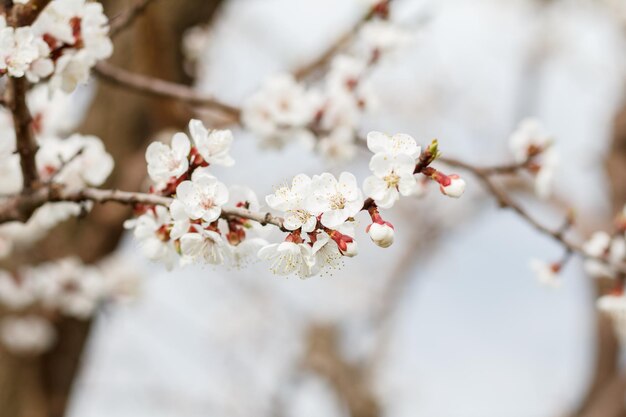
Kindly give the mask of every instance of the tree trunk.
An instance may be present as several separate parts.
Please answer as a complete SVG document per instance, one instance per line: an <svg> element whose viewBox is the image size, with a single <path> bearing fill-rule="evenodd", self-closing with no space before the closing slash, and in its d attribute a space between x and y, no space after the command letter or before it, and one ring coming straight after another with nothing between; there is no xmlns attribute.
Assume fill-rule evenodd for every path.
<svg viewBox="0 0 626 417"><path fill-rule="evenodd" d="M182 129L189 116L189 109L169 100L149 98L100 82L93 103L79 132L99 136L117 163L108 185L114 188L138 190L146 175L143 155L147 141L157 132L166 128ZM72 386L78 371L91 322L63 318L57 324L58 342L52 350L40 358L19 358L0 351L0 417L62 417L65 413ZM127 69L173 81L186 83L190 81L183 71L180 44L184 31L189 27L209 20L222 0L180 0L175 2L160 0L153 3L130 29L115 38L115 55L110 61ZM31 264L76 254L87 263L95 262L115 250L123 232L122 221L130 215L130 208L114 205L96 206L86 217L70 221L58 227L34 249L12 257L14 262ZM104 0L105 11L112 19L132 3L126 0Z"/></svg>

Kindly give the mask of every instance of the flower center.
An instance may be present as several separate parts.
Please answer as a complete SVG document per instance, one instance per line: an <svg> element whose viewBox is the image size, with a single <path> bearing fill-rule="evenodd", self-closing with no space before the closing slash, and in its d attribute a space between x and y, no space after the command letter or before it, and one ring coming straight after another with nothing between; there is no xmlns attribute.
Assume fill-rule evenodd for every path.
<svg viewBox="0 0 626 417"><path fill-rule="evenodd" d="M311 217L312 217L310 213L308 211L301 209L299 209L295 211L295 213L297 217L302 223L306 223L307 220Z"/></svg>
<svg viewBox="0 0 626 417"><path fill-rule="evenodd" d="M207 210L213 207L214 207L214 203L213 199L209 196L205 195L200 201L200 205L203 209Z"/></svg>
<svg viewBox="0 0 626 417"><path fill-rule="evenodd" d="M342 194L338 193L337 193L330 198L330 206L332 210L345 209L346 199Z"/></svg>
<svg viewBox="0 0 626 417"><path fill-rule="evenodd" d="M168 170L172 171L176 169L180 166L181 162L182 161L177 160L174 156L172 156L168 159L167 164Z"/></svg>
<svg viewBox="0 0 626 417"><path fill-rule="evenodd" d="M400 178L396 173L392 171L390 174L384 177L384 181L386 182L388 188L396 188L400 182Z"/></svg>

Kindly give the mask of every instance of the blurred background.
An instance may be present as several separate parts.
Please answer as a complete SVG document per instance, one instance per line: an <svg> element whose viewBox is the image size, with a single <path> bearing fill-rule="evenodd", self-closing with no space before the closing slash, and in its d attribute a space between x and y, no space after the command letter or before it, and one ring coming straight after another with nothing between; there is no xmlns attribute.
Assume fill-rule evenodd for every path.
<svg viewBox="0 0 626 417"><path fill-rule="evenodd" d="M585 275L578 260L571 261L562 273L563 285L558 289L540 286L528 265L531 258L558 260L563 251L512 213L501 209L468 173L466 196L451 202L433 189L424 199L403 201L387 214L396 228L396 241L390 249L376 248L361 229L360 256L332 275L303 280L273 276L263 262L240 269L188 267L169 272L139 255L137 245L121 231L120 220L129 214L126 208L104 206L85 219L71 221L30 256L45 258L74 252L90 263L116 249L143 278L140 297L131 304L104 309L92 323L69 321L60 324L59 344L36 364L2 356L0 375L5 391L0 416L14 417L15 403L28 404L26 415L85 417L257 416L324 417L499 417L624 416L626 383L620 371L619 349L608 322L595 314L596 283ZM582 234L607 227L626 199L626 111L624 107L626 3L619 1L393 0L390 19L413 33L410 44L378 65L371 76L379 103L363 122L362 131L408 132L423 146L438 137L444 155L487 166L510 160L508 137L523 118L538 117L555 137L560 159L552 198L538 202L523 183L511 185L515 197L547 224L558 225L565 210L574 206ZM358 20L367 6L364 0L157 0L117 42L113 62L131 70L190 85L237 106L275 72L294 70L320 54ZM183 130L191 112L186 105L137 95L96 80L75 99L92 101L79 130L99 135L118 162L111 184L122 189L138 189L145 179L144 147L165 129ZM332 166L296 145L277 150L259 149L259 139L237 127L233 149L235 168L215 170L224 183L248 185L262 197L298 173L339 172L347 167ZM346 168L361 178L366 174L368 157L364 151ZM184 58L182 45L190 27L203 27L186 45L195 51L193 64ZM129 5L125 0L106 0L105 9L112 19ZM36 403L49 404L43 415Z"/></svg>

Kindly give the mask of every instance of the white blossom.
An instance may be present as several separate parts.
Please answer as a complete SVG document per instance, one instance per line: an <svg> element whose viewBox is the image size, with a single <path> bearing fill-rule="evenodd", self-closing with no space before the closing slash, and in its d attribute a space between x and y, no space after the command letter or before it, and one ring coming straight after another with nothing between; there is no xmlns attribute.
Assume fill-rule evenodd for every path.
<svg viewBox="0 0 626 417"><path fill-rule="evenodd" d="M183 38L182 46L183 52L187 61L192 64L197 64L201 59L208 46L210 41L212 38L212 34L208 27L201 26L196 26L185 31ZM193 74L193 71L188 71L192 74Z"/></svg>
<svg viewBox="0 0 626 417"><path fill-rule="evenodd" d="M0 324L0 339L7 350L15 354L34 355L38 355L48 350L54 343L56 339L56 332L50 323L46 319L32 315L30 316L11 316L3 318Z"/></svg>
<svg viewBox="0 0 626 417"><path fill-rule="evenodd" d="M233 267L239 269L259 259L257 255L260 249L270 244L265 239L258 237L246 237L246 239L236 245L226 245L225 255L229 261L229 264Z"/></svg>
<svg viewBox="0 0 626 417"><path fill-rule="evenodd" d="M343 266L343 255L340 251L335 241L331 239L326 232L320 232L316 234L316 239L311 248L311 254L312 258L309 275L315 275L326 272L331 272L341 269Z"/></svg>
<svg viewBox="0 0 626 417"><path fill-rule="evenodd" d="M172 222L170 233L170 237L173 239L180 239L184 234L188 233L191 225L191 222L184 205L180 200L174 199L170 205L169 209Z"/></svg>
<svg viewBox="0 0 626 417"><path fill-rule="evenodd" d="M188 233L184 234L180 239L180 246L182 255L186 257L191 261L218 265L224 263L224 243L220 235L214 231L204 229L200 227L196 227L196 232Z"/></svg>
<svg viewBox="0 0 626 417"><path fill-rule="evenodd" d="M75 134L66 139L61 139L54 137L48 137L40 140L40 148L36 156L37 168L42 179L48 180L53 177L56 182L61 183L72 189L78 189L87 186L101 186L113 170L114 164L113 158L107 153L101 140L94 136L86 136Z"/></svg>
<svg viewBox="0 0 626 417"><path fill-rule="evenodd" d="M15 132L12 123L7 120L3 121L0 113L0 194L9 195L19 193L23 187L23 179L20 164L20 160L19 156L16 152L16 143Z"/></svg>
<svg viewBox="0 0 626 417"><path fill-rule="evenodd" d="M15 247L26 247L34 243L46 235L51 228L73 216L77 216L84 210L88 209L91 205L86 203L81 204L68 202L59 202L57 203L47 203L35 210L35 211L26 223L18 222L8 222L0 225L0 258L8 257Z"/></svg>
<svg viewBox="0 0 626 417"><path fill-rule="evenodd" d="M26 71L26 76L29 82L34 83L38 83L44 78L52 74L54 70L54 63L49 57L50 51L49 47L45 41L39 37L35 37L34 43L38 51L38 57L34 60Z"/></svg>
<svg viewBox="0 0 626 417"><path fill-rule="evenodd" d="M555 172L559 164L559 156L556 150L552 146L542 153L542 156L539 169L535 175L535 193L541 198L548 198L551 194L554 181Z"/></svg>
<svg viewBox="0 0 626 417"><path fill-rule="evenodd" d="M626 259L626 242L623 236L619 236L611 237L607 232L598 231L593 234L590 239L583 244L583 250L589 257L601 259L586 259L584 263L584 268L587 273L593 277L602 278L614 278L616 273L615 266L623 263Z"/></svg>
<svg viewBox="0 0 626 417"><path fill-rule="evenodd" d="M201 121L193 119L189 124L189 130L199 154L200 154L207 163L227 166L231 166L235 163L233 159L229 154L230 148L233 140L233 136L231 130L207 130L204 126Z"/></svg>
<svg viewBox="0 0 626 417"><path fill-rule="evenodd" d="M138 242L144 255L149 259L161 262L169 269L173 267L178 257L169 235L168 229L171 223L171 217L168 209L161 206L157 206L143 214L136 219L125 223L125 227L129 229L134 229L134 236Z"/></svg>
<svg viewBox="0 0 626 417"><path fill-rule="evenodd" d="M80 121L80 114L74 110L77 103L76 104L71 95L58 91L51 92L47 84L38 84L29 91L27 97L27 103L33 118L33 128L38 136L43 137L64 137L75 129Z"/></svg>
<svg viewBox="0 0 626 417"><path fill-rule="evenodd" d="M355 142L355 135L353 130L345 126L340 126L333 130L327 135L320 138L318 142L318 148L322 156L324 156L330 163L342 163L352 160L356 154L357 146Z"/></svg>
<svg viewBox="0 0 626 417"><path fill-rule="evenodd" d="M531 156L548 148L553 142L553 138L538 119L529 118L522 121L517 128L512 134L509 139L509 143L514 157L517 162L524 162Z"/></svg>
<svg viewBox="0 0 626 417"><path fill-rule="evenodd" d="M605 232L595 232L583 245L583 251L592 258L603 258L607 256L610 250L611 240L611 236ZM604 262L593 259L587 259L584 263L584 270L590 275L594 277L611 277L615 274L610 267Z"/></svg>
<svg viewBox="0 0 626 417"><path fill-rule="evenodd" d="M49 51L44 44L35 35L29 26L16 28L7 26L6 20L4 16L0 16L0 74L5 72L14 77L24 77L36 60L45 59Z"/></svg>
<svg viewBox="0 0 626 417"><path fill-rule="evenodd" d="M304 87L297 82L291 74L280 74L275 76L268 78L259 91L248 98L245 102L242 109L242 119L246 128L263 138L266 143L278 146L282 146L289 141L308 143L312 143L312 135L305 128L312 120L315 115L315 103L314 96L308 94Z"/></svg>
<svg viewBox="0 0 626 417"><path fill-rule="evenodd" d="M337 55L331 62L330 68L326 77L323 90L311 93L312 101L322 108L318 109L320 127L327 131L332 131L340 127L356 129L365 110L374 108L377 101L370 82L365 76L368 68L367 62L357 57L346 55Z"/></svg>
<svg viewBox="0 0 626 417"><path fill-rule="evenodd" d="M66 92L72 92L78 84L86 83L91 69L98 60L105 59L111 56L113 49L112 43L108 35L109 27L107 18L100 3L81 0L55 0L44 9L33 25L33 31L39 36L46 36L46 40L50 48L60 54L55 63L54 73L50 82L50 87L54 89L59 88Z"/></svg>
<svg viewBox="0 0 626 417"><path fill-rule="evenodd" d="M381 152L376 154L371 158L369 166L374 175L366 178L363 184L363 190L365 195L373 199L379 207L387 209L392 207L399 198L400 194L404 196L419 195L423 192L424 188L414 175L415 165L415 159L404 153L400 153L396 155Z"/></svg>
<svg viewBox="0 0 626 417"><path fill-rule="evenodd" d="M146 157L148 173L151 179L158 184L167 183L170 179L179 177L188 171L189 165L188 159L191 148L190 142L187 136L183 133L177 133L172 137L171 147L161 142L154 142L149 145L146 151Z"/></svg>
<svg viewBox="0 0 626 417"><path fill-rule="evenodd" d="M189 217L194 220L201 219L207 222L213 222L219 218L221 211L221 206L227 202L229 197L227 187L208 172L207 168L200 168L195 170L190 181L189 180L181 182L176 189L176 197L183 205Z"/></svg>
<svg viewBox="0 0 626 417"><path fill-rule="evenodd" d="M111 301L119 303L128 303L137 299L140 292L141 282L142 277L131 258L123 255L115 254L99 262L98 267L102 277L102 294L107 301Z"/></svg>
<svg viewBox="0 0 626 417"><path fill-rule="evenodd" d="M42 303L49 308L54 308L66 315L80 319L87 319L93 314L103 296L104 284L102 276L96 268L83 265L77 258L65 258L58 261L38 266L37 268L32 268L26 273L32 275L32 279L36 280Z"/></svg>
<svg viewBox="0 0 626 417"><path fill-rule="evenodd" d="M329 71L326 78L327 88L331 89L344 89L345 91L352 92L358 88L362 78L367 70L368 66L366 61L360 58L344 54L335 56L331 62Z"/></svg>
<svg viewBox="0 0 626 417"><path fill-rule="evenodd" d="M70 93L74 91L78 85L85 84L88 82L91 69L94 65L93 59L84 51L79 51L76 53L62 55L55 63L55 71L49 82L49 86L52 91L59 89L66 93Z"/></svg>
<svg viewBox="0 0 626 417"><path fill-rule="evenodd" d="M350 218L356 215L363 208L363 195L361 191L358 187L356 179L353 174L344 171L340 176L338 181L331 173L324 173L313 177L311 185L311 194L307 205L312 212L321 213L321 223L325 226L332 229L340 226Z"/></svg>
<svg viewBox="0 0 626 417"><path fill-rule="evenodd" d="M616 265L626 260L626 241L624 237L617 235L611 240L611 244L609 252L609 262Z"/></svg>
<svg viewBox="0 0 626 417"><path fill-rule="evenodd" d="M623 343L626 339L626 295L622 294L611 294L600 297L597 301L597 308L601 311L609 315L612 321L617 334Z"/></svg>
<svg viewBox="0 0 626 417"><path fill-rule="evenodd" d="M560 266L548 263L544 261L537 259L530 259L530 268L535 274L539 283L546 286L557 288L561 286L561 281L558 274L559 272Z"/></svg>
<svg viewBox="0 0 626 417"><path fill-rule="evenodd" d="M381 132L373 131L367 134L367 145L370 151L376 154L383 154L391 156L397 156L403 154L408 156L415 160L420 156L421 149L417 144L414 138L406 134L401 134L389 135Z"/></svg>
<svg viewBox="0 0 626 417"><path fill-rule="evenodd" d="M352 130L356 129L363 114L364 107L367 102L366 100L361 101L355 96L355 92L349 90L342 85L338 85L333 88L328 87L324 92L320 93L321 107L320 117L318 122L323 131L334 131L338 129L343 128Z"/></svg>
<svg viewBox="0 0 626 417"><path fill-rule="evenodd" d="M258 212L262 209L258 198L255 192L249 187L237 185L229 186L229 204L233 206L246 208L253 212ZM257 236L265 237L270 232L271 226L266 225L264 226L257 222L248 221L245 226L247 231L253 231Z"/></svg>
<svg viewBox="0 0 626 417"><path fill-rule="evenodd" d="M312 275L311 268L315 262L312 257L312 249L307 243L295 243L285 241L285 242L267 245L259 250L258 255L260 259L271 261L270 271L278 275L289 275L294 274L302 278L306 278Z"/></svg>
<svg viewBox="0 0 626 417"><path fill-rule="evenodd" d="M31 280L25 279L19 279L4 271L0 271L0 303L4 306L12 310L20 310L29 306L35 302L36 298Z"/></svg>
<svg viewBox="0 0 626 417"><path fill-rule="evenodd" d="M319 212L313 212L309 211L308 201L311 191L311 178L304 174L298 174L292 181L291 187L287 186L279 187L273 194L266 196L266 201L269 207L284 212L284 227L289 230L296 230L301 228L303 232L312 232L317 224L316 216Z"/></svg>
<svg viewBox="0 0 626 417"><path fill-rule="evenodd" d="M92 316L100 305L106 301L124 301L133 298L138 289L138 275L134 269L129 267L128 262L121 262L121 258L114 256L106 259L96 266L87 266L76 258L64 258L31 267L20 268L13 276L6 272L0 270L0 303L3 308L14 312L41 309L50 312L80 319L86 319Z"/></svg>
<svg viewBox="0 0 626 417"><path fill-rule="evenodd" d="M377 59L380 54L388 54L408 44L411 39L410 33L400 27L395 23L384 20L371 20L362 26L359 32L357 41L360 45L367 53L366 57L369 59Z"/></svg>
<svg viewBox="0 0 626 417"><path fill-rule="evenodd" d="M611 237L608 233L600 231L593 233L590 239L585 242L583 246L585 253L591 256L595 257L599 257L604 256L610 247Z"/></svg>

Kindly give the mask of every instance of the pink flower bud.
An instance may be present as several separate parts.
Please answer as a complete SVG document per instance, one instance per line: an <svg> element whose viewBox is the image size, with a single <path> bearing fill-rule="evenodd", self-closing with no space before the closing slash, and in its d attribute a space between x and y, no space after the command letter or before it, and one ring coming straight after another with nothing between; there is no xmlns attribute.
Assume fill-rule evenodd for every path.
<svg viewBox="0 0 626 417"><path fill-rule="evenodd" d="M336 230L331 230L329 235L337 244L338 248L340 252L343 256L352 257L357 256L358 252L357 244L352 237L343 234Z"/></svg>
<svg viewBox="0 0 626 417"><path fill-rule="evenodd" d="M357 255L358 253L358 249L356 241L352 240L351 242L347 242L346 245L346 249L342 251L342 255L349 257L353 257Z"/></svg>
<svg viewBox="0 0 626 417"><path fill-rule="evenodd" d="M440 190L443 194L453 198L459 198L464 193L466 185L465 181L457 175L453 174L448 176L449 181L446 181L446 185L440 184Z"/></svg>
<svg viewBox="0 0 626 417"><path fill-rule="evenodd" d="M377 245L383 248L386 248L392 245L394 241L394 235L395 233L393 228L390 224L386 222L380 223L375 222L368 226L367 231L372 241Z"/></svg>

